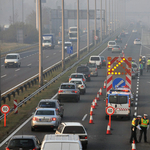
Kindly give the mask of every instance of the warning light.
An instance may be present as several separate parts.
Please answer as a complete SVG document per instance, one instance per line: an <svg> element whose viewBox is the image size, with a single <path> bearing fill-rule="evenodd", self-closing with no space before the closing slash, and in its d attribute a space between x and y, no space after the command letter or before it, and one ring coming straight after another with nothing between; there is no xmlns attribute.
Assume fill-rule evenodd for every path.
<svg viewBox="0 0 150 150"><path fill-rule="evenodd" d="M112 67L110 66L112 65L108 65L108 68Z"/></svg>
<svg viewBox="0 0 150 150"><path fill-rule="evenodd" d="M115 72L115 75L117 75L117 72Z"/></svg>
<svg viewBox="0 0 150 150"><path fill-rule="evenodd" d="M107 57L107 60L110 61L111 61L112 58L111 57Z"/></svg>
<svg viewBox="0 0 150 150"><path fill-rule="evenodd" d="M118 63L116 66L118 67Z"/></svg>
<svg viewBox="0 0 150 150"><path fill-rule="evenodd" d="M118 64L120 65L122 63L119 62Z"/></svg>
<svg viewBox="0 0 150 150"><path fill-rule="evenodd" d="M114 69L111 70L114 71Z"/></svg>
<svg viewBox="0 0 150 150"><path fill-rule="evenodd" d="M128 61L132 61L132 57L128 57Z"/></svg>
<svg viewBox="0 0 150 150"><path fill-rule="evenodd" d="M113 68L116 69L116 66Z"/></svg>
<svg viewBox="0 0 150 150"><path fill-rule="evenodd" d="M123 61L124 60L121 60L121 64Z"/></svg>
<svg viewBox="0 0 150 150"><path fill-rule="evenodd" d="M111 73L114 74L114 72Z"/></svg>
<svg viewBox="0 0 150 150"><path fill-rule="evenodd" d="M107 73L110 74L110 72Z"/></svg>
<svg viewBox="0 0 150 150"><path fill-rule="evenodd" d="M125 58L122 59L125 60Z"/></svg>
<svg viewBox="0 0 150 150"><path fill-rule="evenodd" d="M108 64L111 64L109 61Z"/></svg>
<svg viewBox="0 0 150 150"><path fill-rule="evenodd" d="M124 75L124 72L120 73L123 75Z"/></svg>
<svg viewBox="0 0 150 150"><path fill-rule="evenodd" d="M110 69L107 70L110 71Z"/></svg>
<svg viewBox="0 0 150 150"><path fill-rule="evenodd" d="M122 73L118 72L118 76L119 75Z"/></svg>

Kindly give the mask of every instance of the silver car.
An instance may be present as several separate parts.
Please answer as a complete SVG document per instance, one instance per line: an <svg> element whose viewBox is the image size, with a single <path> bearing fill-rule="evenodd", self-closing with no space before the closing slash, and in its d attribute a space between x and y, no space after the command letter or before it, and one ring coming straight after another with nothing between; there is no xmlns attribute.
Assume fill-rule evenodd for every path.
<svg viewBox="0 0 150 150"><path fill-rule="evenodd" d="M83 73L72 73L69 77L69 81L73 79L82 79L82 80L86 86L86 79Z"/></svg>
<svg viewBox="0 0 150 150"><path fill-rule="evenodd" d="M88 68L89 67L91 77L92 76L98 76L98 72L97 68L98 70L96 63L87 63Z"/></svg>
<svg viewBox="0 0 150 150"><path fill-rule="evenodd" d="M58 127L61 122L61 117L58 112L55 108L38 108L35 112L32 118L31 123L31 131L36 131L34 130L42 127L54 128L53 129Z"/></svg>
<svg viewBox="0 0 150 150"><path fill-rule="evenodd" d="M114 46L112 48L112 54L113 52L117 52L121 53L121 47L118 45Z"/></svg>

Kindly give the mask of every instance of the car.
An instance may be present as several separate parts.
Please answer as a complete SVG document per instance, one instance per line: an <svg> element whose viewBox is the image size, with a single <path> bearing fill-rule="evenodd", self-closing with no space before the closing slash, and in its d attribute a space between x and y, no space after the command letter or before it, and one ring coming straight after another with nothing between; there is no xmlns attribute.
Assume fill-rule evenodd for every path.
<svg viewBox="0 0 150 150"><path fill-rule="evenodd" d="M62 122L58 127L56 130L55 134L77 134L79 137L82 144L83 148L87 148L88 142L88 135L86 130L82 124L78 122Z"/></svg>
<svg viewBox="0 0 150 150"><path fill-rule="evenodd" d="M123 31L121 34L120 32L120 37L125 37L125 33Z"/></svg>
<svg viewBox="0 0 150 150"><path fill-rule="evenodd" d="M90 75L93 76L98 76L97 66L96 63L87 63L88 68L89 66L90 71Z"/></svg>
<svg viewBox="0 0 150 150"><path fill-rule="evenodd" d="M70 41L64 43L64 47L65 51L67 51L67 47L69 47L73 46L72 43L73 42L68 42Z"/></svg>
<svg viewBox="0 0 150 150"><path fill-rule="evenodd" d="M123 32L126 34L124 35L128 35L129 34L128 31Z"/></svg>
<svg viewBox="0 0 150 150"><path fill-rule="evenodd" d="M69 83L62 83L59 88L58 91L58 96L57 94L58 98L59 101L65 100L68 100L73 101L74 99L77 103L80 99L80 91L76 85L75 83L71 83L67 82Z"/></svg>
<svg viewBox="0 0 150 150"><path fill-rule="evenodd" d="M62 45L62 39L59 39L58 41L58 45Z"/></svg>
<svg viewBox="0 0 150 150"><path fill-rule="evenodd" d="M21 58L19 53L10 53L8 54L7 54L4 60L4 62L5 68L12 67L21 67Z"/></svg>
<svg viewBox="0 0 150 150"><path fill-rule="evenodd" d="M55 111L59 111L58 112L61 117L63 117L64 111L64 107L62 106L65 106L58 101L60 100L54 99L44 99L40 100L40 101L37 106L36 109L41 108L54 108L57 110Z"/></svg>
<svg viewBox="0 0 150 150"><path fill-rule="evenodd" d="M90 71L89 67L85 65L81 65L77 67L76 70L77 73L83 73L86 79L86 81L90 81L91 80Z"/></svg>
<svg viewBox="0 0 150 150"><path fill-rule="evenodd" d="M131 61L136 63L136 60L135 59L131 59L133 60Z"/></svg>
<svg viewBox="0 0 150 150"><path fill-rule="evenodd" d="M137 64L138 63L132 62L131 66L132 64L132 68L134 68L135 74L137 76L138 76L139 70L139 68Z"/></svg>
<svg viewBox="0 0 150 150"><path fill-rule="evenodd" d="M86 28L84 31L83 29L83 33L87 33L87 32Z"/></svg>
<svg viewBox="0 0 150 150"><path fill-rule="evenodd" d="M134 45L141 45L141 40L137 38L137 39L134 40Z"/></svg>
<svg viewBox="0 0 150 150"><path fill-rule="evenodd" d="M16 135L12 136L7 144L6 149L4 150L33 150L37 149L35 150L40 150L41 144L40 140L34 135Z"/></svg>
<svg viewBox="0 0 150 150"><path fill-rule="evenodd" d="M121 53L121 47L118 45L114 46L112 48L112 54L113 52L117 52Z"/></svg>
<svg viewBox="0 0 150 150"><path fill-rule="evenodd" d="M137 33L137 31L138 30L134 29L133 28L132 33Z"/></svg>
<svg viewBox="0 0 150 150"><path fill-rule="evenodd" d="M82 80L83 79L72 79L68 82L71 83L75 83L78 88L80 91L80 93L85 94L86 92L86 86Z"/></svg>
<svg viewBox="0 0 150 150"><path fill-rule="evenodd" d="M119 36L117 36L115 40L116 43L122 43L122 38Z"/></svg>
<svg viewBox="0 0 150 150"><path fill-rule="evenodd" d="M104 56L100 56L102 61L102 66L106 66L106 58Z"/></svg>
<svg viewBox="0 0 150 150"><path fill-rule="evenodd" d="M92 55L91 57L90 55L89 62L90 63L96 63L97 67L100 68L102 67L102 61L100 56L98 55Z"/></svg>
<svg viewBox="0 0 150 150"><path fill-rule="evenodd" d="M86 79L83 73L72 73L69 77L69 81L73 79L82 79L83 82L86 86Z"/></svg>
<svg viewBox="0 0 150 150"><path fill-rule="evenodd" d="M61 122L61 117L58 112L55 108L38 108L33 115L31 122L31 131L35 131L35 129L44 128L50 128L54 129L58 127Z"/></svg>
<svg viewBox="0 0 150 150"><path fill-rule="evenodd" d="M112 47L116 45L117 45L115 41L108 41L107 46L108 50L112 50Z"/></svg>

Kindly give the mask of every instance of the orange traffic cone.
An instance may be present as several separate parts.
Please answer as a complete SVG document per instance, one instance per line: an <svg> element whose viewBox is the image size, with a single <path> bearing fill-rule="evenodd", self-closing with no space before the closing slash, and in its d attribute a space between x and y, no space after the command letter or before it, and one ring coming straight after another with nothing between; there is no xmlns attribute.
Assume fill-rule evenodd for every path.
<svg viewBox="0 0 150 150"><path fill-rule="evenodd" d="M136 150L135 140L133 140L132 146L132 150Z"/></svg>
<svg viewBox="0 0 150 150"><path fill-rule="evenodd" d="M98 95L102 95L102 88L100 88L100 93L99 91L100 94Z"/></svg>
<svg viewBox="0 0 150 150"><path fill-rule="evenodd" d="M108 123L106 134L109 135L111 134L110 129L110 124Z"/></svg>
<svg viewBox="0 0 150 150"><path fill-rule="evenodd" d="M102 88L106 88L106 79L104 82L104 87Z"/></svg>
<svg viewBox="0 0 150 150"><path fill-rule="evenodd" d="M90 117L89 123L92 124L93 124L93 118L91 114Z"/></svg>
<svg viewBox="0 0 150 150"><path fill-rule="evenodd" d="M99 98L99 92L97 92L97 100L101 100Z"/></svg>
<svg viewBox="0 0 150 150"><path fill-rule="evenodd" d="M95 102L93 100L92 104L92 108L95 109Z"/></svg>
<svg viewBox="0 0 150 150"><path fill-rule="evenodd" d="M97 106L97 98L95 96L94 103L95 101L95 106Z"/></svg>
<svg viewBox="0 0 150 150"><path fill-rule="evenodd" d="M93 108L91 107L90 111L90 115L93 115Z"/></svg>

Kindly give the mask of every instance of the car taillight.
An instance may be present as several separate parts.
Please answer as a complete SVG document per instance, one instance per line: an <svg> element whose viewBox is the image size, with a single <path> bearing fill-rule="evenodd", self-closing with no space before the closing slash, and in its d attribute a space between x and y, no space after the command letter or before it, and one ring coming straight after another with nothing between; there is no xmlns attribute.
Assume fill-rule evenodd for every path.
<svg viewBox="0 0 150 150"><path fill-rule="evenodd" d="M105 60L102 61L105 62Z"/></svg>
<svg viewBox="0 0 150 150"><path fill-rule="evenodd" d="M56 111L58 111L58 108L56 108Z"/></svg>
<svg viewBox="0 0 150 150"><path fill-rule="evenodd" d="M33 121L37 121L40 120L36 117L33 117L32 119Z"/></svg>
<svg viewBox="0 0 150 150"><path fill-rule="evenodd" d="M10 150L7 146L5 150Z"/></svg>
<svg viewBox="0 0 150 150"><path fill-rule="evenodd" d="M87 136L85 136L85 139L87 139Z"/></svg>
<svg viewBox="0 0 150 150"><path fill-rule="evenodd" d="M84 80L86 79L82 78L83 81L86 81Z"/></svg>
<svg viewBox="0 0 150 150"><path fill-rule="evenodd" d="M97 68L94 70L97 71Z"/></svg>
<svg viewBox="0 0 150 150"><path fill-rule="evenodd" d="M112 50L114 49L113 47Z"/></svg>
<svg viewBox="0 0 150 150"><path fill-rule="evenodd" d="M120 51L120 48L119 49Z"/></svg>
<svg viewBox="0 0 150 150"><path fill-rule="evenodd" d="M56 118L52 118L52 121L56 121Z"/></svg>
<svg viewBox="0 0 150 150"><path fill-rule="evenodd" d="M72 91L73 93L77 93L77 91Z"/></svg>
<svg viewBox="0 0 150 150"><path fill-rule="evenodd" d="M130 108L130 103L131 103L129 98L129 106Z"/></svg>
<svg viewBox="0 0 150 150"><path fill-rule="evenodd" d="M85 86L82 85L81 87L83 88Z"/></svg>
<svg viewBox="0 0 150 150"><path fill-rule="evenodd" d="M101 61L99 64L101 65Z"/></svg>
<svg viewBox="0 0 150 150"><path fill-rule="evenodd" d="M64 90L59 90L58 93L62 93L63 91Z"/></svg>
<svg viewBox="0 0 150 150"><path fill-rule="evenodd" d="M36 146L33 150L37 150Z"/></svg>
<svg viewBox="0 0 150 150"><path fill-rule="evenodd" d="M106 99L106 107L108 107L108 99Z"/></svg>
<svg viewBox="0 0 150 150"><path fill-rule="evenodd" d="M90 74L87 76L90 77Z"/></svg>
<svg viewBox="0 0 150 150"><path fill-rule="evenodd" d="M71 79L73 78L69 78L69 82Z"/></svg>
<svg viewBox="0 0 150 150"><path fill-rule="evenodd" d="M117 40L116 38L115 40Z"/></svg>

